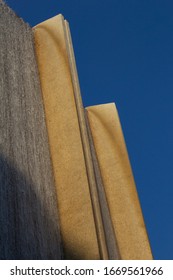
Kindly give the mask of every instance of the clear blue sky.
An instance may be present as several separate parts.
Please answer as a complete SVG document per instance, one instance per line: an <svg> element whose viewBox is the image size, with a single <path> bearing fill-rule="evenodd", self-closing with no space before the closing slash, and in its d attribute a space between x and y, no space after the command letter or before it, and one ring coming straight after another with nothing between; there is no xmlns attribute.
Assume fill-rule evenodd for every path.
<svg viewBox="0 0 173 280"><path fill-rule="evenodd" d="M63 0L33 0L5 0L9 5L26 21L32 26L59 13L63 14L70 23L83 99L85 106L111 102L115 102L118 108L133 170L153 253L155 259L173 259L173 15L173 0L147 0Z"/></svg>

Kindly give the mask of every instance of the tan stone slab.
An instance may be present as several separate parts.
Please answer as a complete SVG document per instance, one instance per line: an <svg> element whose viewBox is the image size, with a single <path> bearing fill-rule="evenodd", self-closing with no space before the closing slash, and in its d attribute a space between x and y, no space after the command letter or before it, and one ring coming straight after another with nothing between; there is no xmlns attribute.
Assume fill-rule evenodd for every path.
<svg viewBox="0 0 173 280"><path fill-rule="evenodd" d="M114 103L109 104L94 106L86 108L95 149L101 173L111 217L117 241L121 259L152 259L152 255L148 239L139 201L130 165L118 114Z"/></svg>
<svg viewBox="0 0 173 280"><path fill-rule="evenodd" d="M87 128L85 117L85 112L83 106L80 90L80 87L77 72L74 53L73 49L71 36L68 22L66 20L64 25L66 37L69 62L70 66L75 99L78 118L81 136L85 161L89 187L93 210L94 219L95 223L98 242L99 246L100 256L101 259L107 260L109 257L103 222L103 218L102 216L99 198L97 186L97 182L94 170L94 167L92 157L92 152L90 146Z"/></svg>
<svg viewBox="0 0 173 280"><path fill-rule="evenodd" d="M120 256L117 242L115 234L109 209L106 196L105 193L104 186L99 166L93 140L89 123L87 116L87 112L85 112L85 117L87 128L91 153L94 170L96 182L98 197L99 197L99 201L102 219L102 222L105 234L106 245L107 249L108 257L109 260L119 260Z"/></svg>
<svg viewBox="0 0 173 280"><path fill-rule="evenodd" d="M74 96L74 90L72 80L71 72L67 50L67 44L63 17L59 15L44 22L38 25L34 28L35 44L44 103L51 155L58 197L58 203L60 219L61 233L64 246L65 259L100 259L99 251L96 232L91 201L88 181L82 144L78 118Z"/></svg>

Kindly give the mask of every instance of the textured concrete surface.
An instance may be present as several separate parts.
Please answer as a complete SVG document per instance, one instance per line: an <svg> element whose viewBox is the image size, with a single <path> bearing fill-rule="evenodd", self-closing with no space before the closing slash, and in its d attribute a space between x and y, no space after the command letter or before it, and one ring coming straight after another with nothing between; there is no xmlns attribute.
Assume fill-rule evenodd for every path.
<svg viewBox="0 0 173 280"><path fill-rule="evenodd" d="M65 257L65 259L100 259L100 254L96 231L89 185L88 180L80 128L74 93L74 88L69 60L67 41L65 30L64 18L60 15L43 22L34 28L35 43L42 89L49 138L50 148L57 189L61 231Z"/></svg>
<svg viewBox="0 0 173 280"><path fill-rule="evenodd" d="M104 188L109 209L121 259L127 259L131 260L136 259L152 259L151 251L142 214L129 160L120 123L117 111L115 105L112 103L102 105L89 107L86 109L92 136L94 147L96 154Z"/></svg>
<svg viewBox="0 0 173 280"><path fill-rule="evenodd" d="M59 226L56 194L50 158L47 134L44 115L42 100L34 51L32 32L29 26L20 19L0 0L0 259L61 259L61 252Z"/></svg>

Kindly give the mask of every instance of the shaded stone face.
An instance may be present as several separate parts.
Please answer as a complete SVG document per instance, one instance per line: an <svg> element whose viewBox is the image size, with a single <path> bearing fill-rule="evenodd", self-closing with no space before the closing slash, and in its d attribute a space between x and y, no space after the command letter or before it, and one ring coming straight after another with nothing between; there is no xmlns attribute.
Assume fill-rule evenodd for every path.
<svg viewBox="0 0 173 280"><path fill-rule="evenodd" d="M61 259L59 226L56 194L55 189L51 165L43 105L35 57L32 31L30 27L14 14L4 2L0 0L0 259Z"/></svg>

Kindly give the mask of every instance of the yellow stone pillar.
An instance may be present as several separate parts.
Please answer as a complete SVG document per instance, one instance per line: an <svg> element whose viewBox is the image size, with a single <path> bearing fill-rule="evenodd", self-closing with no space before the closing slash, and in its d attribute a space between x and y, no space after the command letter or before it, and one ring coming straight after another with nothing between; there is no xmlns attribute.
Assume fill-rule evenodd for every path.
<svg viewBox="0 0 173 280"><path fill-rule="evenodd" d="M121 259L128 260L138 260L142 259L147 260L152 259L151 251L142 214L134 180L122 131L117 111L114 103L99 105L86 108L90 128L93 142L100 170L105 192L106 197L114 230Z"/></svg>
<svg viewBox="0 0 173 280"><path fill-rule="evenodd" d="M55 179L57 190L60 224L62 239L64 246L65 259L100 259L100 256L92 207L84 156L78 117L74 95L71 70L69 62L67 41L66 37L65 24L63 17L58 15L34 27L35 45L42 90L50 148Z"/></svg>

